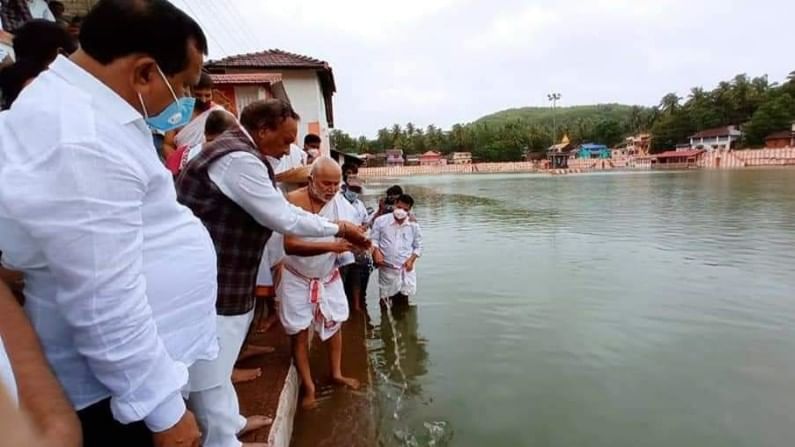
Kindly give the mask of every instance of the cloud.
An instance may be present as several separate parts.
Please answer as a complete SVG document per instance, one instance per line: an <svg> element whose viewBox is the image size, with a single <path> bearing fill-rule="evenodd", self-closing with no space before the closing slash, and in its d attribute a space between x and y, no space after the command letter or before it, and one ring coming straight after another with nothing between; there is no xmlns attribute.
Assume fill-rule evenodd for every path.
<svg viewBox="0 0 795 447"><path fill-rule="evenodd" d="M559 12L551 8L538 5L530 5L519 12L505 12L494 18L485 33L475 35L467 41L467 47L473 50L482 51L492 51L496 48L503 50L509 50L518 47L530 46L539 43L537 38L545 35L552 37L556 28L562 25L563 17Z"/></svg>
<svg viewBox="0 0 795 447"><path fill-rule="evenodd" d="M378 128L411 121L421 127L431 123L445 127L457 122L466 122L503 108L547 105L546 92L561 91L564 104L616 102L652 105L668 91L685 92L692 86L710 87L739 73L769 74L772 81L781 81L795 66L785 55L791 53L792 37L788 26L772 26L769 18L795 16L795 2L776 0L500 0L407 0L400 2L349 0L229 0L219 1L172 0L198 19L210 36L211 57L277 47L326 60L333 66L338 87L334 105L337 126L353 134L374 135Z"/></svg>
<svg viewBox="0 0 795 447"><path fill-rule="evenodd" d="M360 0L308 0L304 1L258 0L255 5L260 14L269 15L272 19L283 20L293 24L299 29L306 29L318 32L335 32L367 39L384 41L405 26L441 12L456 4L455 0L403 0L399 2L391 2Z"/></svg>

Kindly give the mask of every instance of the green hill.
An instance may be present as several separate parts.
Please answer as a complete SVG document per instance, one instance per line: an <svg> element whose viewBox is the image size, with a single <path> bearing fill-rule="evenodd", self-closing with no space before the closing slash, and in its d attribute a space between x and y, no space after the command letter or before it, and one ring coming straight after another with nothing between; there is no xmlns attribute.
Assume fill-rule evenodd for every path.
<svg viewBox="0 0 795 447"><path fill-rule="evenodd" d="M587 105L564 107L559 107L553 111L552 107L526 107L509 109L484 116L475 121L476 124L503 124L509 122L520 122L524 124L542 126L551 126L553 122L553 116L559 127L563 128L579 121L587 121L596 122L606 120L616 121L621 123L628 122L632 119L633 113L639 113L646 109L642 107L619 104L600 104L596 105Z"/></svg>

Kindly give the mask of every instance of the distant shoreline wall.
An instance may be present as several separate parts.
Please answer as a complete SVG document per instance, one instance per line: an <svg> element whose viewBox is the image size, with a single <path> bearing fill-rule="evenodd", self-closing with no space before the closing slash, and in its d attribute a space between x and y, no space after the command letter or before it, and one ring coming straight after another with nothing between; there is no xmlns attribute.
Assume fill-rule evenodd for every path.
<svg viewBox="0 0 795 447"><path fill-rule="evenodd" d="M752 149L710 152L704 155L700 161L698 166L709 169L731 169L749 167L776 166L782 166L795 165L795 148L778 148L776 149Z"/></svg>
<svg viewBox="0 0 795 447"><path fill-rule="evenodd" d="M418 175L470 174L485 173L511 173L534 172L538 171L536 163L532 162L506 162L504 163L482 163L451 165L423 166L406 166L361 168L359 171L359 177L398 177Z"/></svg>
<svg viewBox="0 0 795 447"><path fill-rule="evenodd" d="M581 159L569 160L568 169L543 169L544 165L538 162L477 163L472 164L425 166L367 167L359 169L359 176L367 178L415 176L418 175L479 174L506 173L568 173L606 171L618 169L637 170L648 170L650 166L632 168L641 165L631 158L620 159ZM711 169L732 169L749 167L780 166L795 166L795 148L780 148L776 149L751 149L709 152L703 155L697 163L698 168Z"/></svg>

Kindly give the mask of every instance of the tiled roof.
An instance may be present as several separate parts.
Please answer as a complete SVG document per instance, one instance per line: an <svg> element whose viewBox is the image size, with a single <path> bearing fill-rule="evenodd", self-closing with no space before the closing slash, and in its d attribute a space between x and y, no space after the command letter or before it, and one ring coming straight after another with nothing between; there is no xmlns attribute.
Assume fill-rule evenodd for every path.
<svg viewBox="0 0 795 447"><path fill-rule="evenodd" d="M776 132L767 136L765 140L774 139L789 139L793 137L793 132L788 130L784 131L782 131Z"/></svg>
<svg viewBox="0 0 795 447"><path fill-rule="evenodd" d="M327 62L307 56L276 49L272 49L259 52L230 56L206 63L205 67L209 72L214 73L233 71L253 71L257 70L276 71L296 69L297 70L315 70L319 78L325 101L326 117L330 126L334 127L334 118L332 98L337 89L332 68Z"/></svg>
<svg viewBox="0 0 795 447"><path fill-rule="evenodd" d="M324 61L307 56L276 49L272 49L254 53L250 53L230 56L214 61L209 61L206 65L210 67L245 67L268 68L306 68L329 69L328 64Z"/></svg>
<svg viewBox="0 0 795 447"><path fill-rule="evenodd" d="M732 135L736 135L738 132L736 128L732 126L724 126L722 127L703 130L693 135L691 138L710 138L726 136Z"/></svg>
<svg viewBox="0 0 795 447"><path fill-rule="evenodd" d="M269 84L281 81L282 79L282 75L278 73L230 73L226 74L209 74L215 84L265 84Z"/></svg>
<svg viewBox="0 0 795 447"><path fill-rule="evenodd" d="M692 157L700 154L704 152L703 150L687 150L681 151L671 150L656 155L655 157L659 159L660 158L665 158Z"/></svg>

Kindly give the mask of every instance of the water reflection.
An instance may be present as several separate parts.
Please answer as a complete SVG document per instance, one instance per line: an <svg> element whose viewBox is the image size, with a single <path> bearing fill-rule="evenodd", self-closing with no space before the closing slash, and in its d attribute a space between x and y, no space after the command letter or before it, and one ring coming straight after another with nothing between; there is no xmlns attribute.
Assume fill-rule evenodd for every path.
<svg viewBox="0 0 795 447"><path fill-rule="evenodd" d="M387 375L393 383L405 379L409 395L418 396L422 395L422 387L417 379L427 373L427 365L428 355L426 347L428 341L419 335L418 306L412 305L387 307L382 305L380 323L376 335L383 344L381 359L385 365L389 365Z"/></svg>
<svg viewBox="0 0 795 447"><path fill-rule="evenodd" d="M446 444L458 447L511 446L667 447L788 446L795 437L795 399L791 398L795 345L795 170L659 173L554 177L528 176L472 176L404 179L400 181L417 200L416 212L425 234L425 251L418 265L418 307L384 314L371 299L372 328L367 329L373 415L378 427L377 444L383 447Z"/></svg>
<svg viewBox="0 0 795 447"><path fill-rule="evenodd" d="M446 446L452 438L452 428L444 421L422 420L418 415L417 407L429 404L433 400L424 393L421 380L428 372L427 365L428 361L427 340L420 335L419 328L418 307L413 305L396 305L392 307L380 304L380 321L371 334L371 361L376 389L374 405L379 428L378 443L382 446Z"/></svg>
<svg viewBox="0 0 795 447"><path fill-rule="evenodd" d="M427 406L416 405L413 430L423 431L421 420L448 420L455 429L455 446L572 446L627 447L641 444L654 447L674 445L721 447L736 445L776 446L795 435L795 403L788 398L787 374L776 377L771 371L792 371L795 348L795 256L790 248L795 244L795 171L776 170L557 177L510 176L409 179L405 187L419 199L417 213L426 232L426 253L419 265L420 323L430 356L425 375L419 379Z"/></svg>

